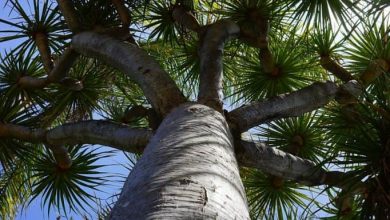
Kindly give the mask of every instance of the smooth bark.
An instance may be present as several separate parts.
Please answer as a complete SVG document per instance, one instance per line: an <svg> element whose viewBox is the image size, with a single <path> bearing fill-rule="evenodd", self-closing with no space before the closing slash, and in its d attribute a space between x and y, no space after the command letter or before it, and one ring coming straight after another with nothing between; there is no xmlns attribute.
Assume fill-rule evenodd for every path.
<svg viewBox="0 0 390 220"><path fill-rule="evenodd" d="M244 190L240 178L234 151L232 137L224 117L218 112L206 106L197 104L186 104L179 107L166 117L146 148L142 158L137 163L126 181L119 199L111 212L110 219L238 219L249 219L248 209Z"/></svg>
<svg viewBox="0 0 390 220"><path fill-rule="evenodd" d="M168 114L171 109L185 102L185 98L178 88L175 83L156 61L149 56L146 52L134 45L122 42L111 37L91 32L84 32L73 36L72 45L76 50L82 54L98 58L117 68L128 75L139 84L145 95L153 107L159 114L164 115Z"/></svg>
<svg viewBox="0 0 390 220"><path fill-rule="evenodd" d="M347 172L333 171L328 171L308 159L304 159L294 155L269 146L263 143L251 140L244 136L242 140L239 143L240 149L237 153L237 159L240 166L255 168L260 170L275 177L291 180L309 186L316 186L323 185L337 187L341 189L354 189L354 193L362 193L367 186L362 182L357 181L351 183L350 178L354 176Z"/></svg>
<svg viewBox="0 0 390 220"><path fill-rule="evenodd" d="M335 97L338 90L336 83L330 82L322 83L316 82L316 83L297 91L277 96L273 98L263 101L254 102L248 105L245 105L234 110L229 113L229 119L239 132L244 132L253 127L262 124L262 123L280 118L298 116L302 115L304 113L309 112L325 105Z"/></svg>
<svg viewBox="0 0 390 220"><path fill-rule="evenodd" d="M198 101L217 110L222 111L223 90L222 86L223 74L223 52L225 41L232 37L237 36L241 30L234 22L227 20L221 20L207 27L203 37L201 38L201 42L199 54L200 60L200 80Z"/></svg>
<svg viewBox="0 0 390 220"><path fill-rule="evenodd" d="M47 141L52 144L56 145L67 144L98 144L111 147L128 152L139 153L141 152L148 142L152 135L152 131L145 129L141 129L131 128L124 125L106 121L84 121L75 123L62 125L47 132Z"/></svg>
<svg viewBox="0 0 390 220"><path fill-rule="evenodd" d="M271 147L266 146L264 143L242 140L240 144L244 150L240 153L236 155L240 165L248 167L256 168L266 173L279 177L296 181L308 185L320 185L324 183L326 171L320 167L316 166L316 164L309 160L303 159L293 155Z"/></svg>
<svg viewBox="0 0 390 220"><path fill-rule="evenodd" d="M29 142L47 143L53 146L62 146L68 144L98 144L107 146L128 152L135 153L141 153L153 134L151 130L139 128L131 128L125 125L107 121L96 121L93 120L89 121L85 121L61 125L52 129L47 131L43 129L33 129L23 126L11 124L6 124L0 123L0 138L14 138Z"/></svg>
<svg viewBox="0 0 390 220"><path fill-rule="evenodd" d="M45 130L43 129L33 129L23 126L6 123L0 123L0 138L15 138L23 141L34 142L40 142L44 140L45 140Z"/></svg>

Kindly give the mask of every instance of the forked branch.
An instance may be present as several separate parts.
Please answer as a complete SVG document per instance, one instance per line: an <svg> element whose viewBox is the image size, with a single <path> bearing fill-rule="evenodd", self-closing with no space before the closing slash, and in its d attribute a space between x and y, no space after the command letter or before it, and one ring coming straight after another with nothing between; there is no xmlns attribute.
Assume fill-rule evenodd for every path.
<svg viewBox="0 0 390 220"><path fill-rule="evenodd" d="M221 20L207 27L204 34L201 39L199 54L200 60L200 80L198 101L219 111L222 111L222 101L223 97L222 90L223 68L223 53L225 41L232 37L238 36L240 29L234 22L227 20Z"/></svg>
<svg viewBox="0 0 390 220"><path fill-rule="evenodd" d="M61 83L61 79L62 81L67 75L72 66L77 59L79 55L75 51L70 48L67 48L59 59L49 73L47 77L43 78L36 78L29 76L24 76L19 79L18 84L21 88L26 89L41 89L45 87L51 83Z"/></svg>

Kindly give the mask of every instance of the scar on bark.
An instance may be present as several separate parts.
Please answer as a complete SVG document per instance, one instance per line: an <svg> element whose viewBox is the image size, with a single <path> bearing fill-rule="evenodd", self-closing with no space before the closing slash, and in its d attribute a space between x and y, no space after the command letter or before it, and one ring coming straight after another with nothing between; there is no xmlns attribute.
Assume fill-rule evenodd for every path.
<svg viewBox="0 0 390 220"><path fill-rule="evenodd" d="M207 190L205 187L201 186L201 187L203 190L203 194L202 198L203 202L203 206L205 206L206 205L208 201Z"/></svg>
<svg viewBox="0 0 390 220"><path fill-rule="evenodd" d="M180 185L189 185L191 183L195 183L195 182L188 179L180 179L179 181Z"/></svg>

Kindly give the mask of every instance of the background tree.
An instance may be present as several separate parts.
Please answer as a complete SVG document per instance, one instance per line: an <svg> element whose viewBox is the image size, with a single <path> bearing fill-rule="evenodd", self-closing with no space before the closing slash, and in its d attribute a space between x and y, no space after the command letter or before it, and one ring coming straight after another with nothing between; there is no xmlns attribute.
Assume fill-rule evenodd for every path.
<svg viewBox="0 0 390 220"><path fill-rule="evenodd" d="M0 42L18 41L18 46L2 54L0 64L0 218L14 218L18 206L27 204L40 196L49 213L54 206L66 214L72 211L81 213L89 206L93 207L96 199L91 192L113 177L110 173L102 173L98 160L112 156L113 151L102 152L90 146L98 144L141 156L129 175L116 204L108 205L98 216L116 219L172 218L182 216L198 218L243 219L307 218L321 215L337 219L390 219L390 48L389 1L340 0L336 1L259 0L188 1L134 0L28 1L28 5L15 0L8 0L3 10L10 10L10 18L0 20L10 28L1 32ZM318 197L324 194L330 202L321 202ZM105 120L95 120L99 114Z"/></svg>

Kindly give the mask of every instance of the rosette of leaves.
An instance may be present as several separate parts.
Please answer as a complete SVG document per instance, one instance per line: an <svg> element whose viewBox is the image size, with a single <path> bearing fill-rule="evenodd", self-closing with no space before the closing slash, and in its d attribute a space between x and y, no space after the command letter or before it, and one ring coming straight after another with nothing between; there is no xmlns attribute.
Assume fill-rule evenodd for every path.
<svg viewBox="0 0 390 220"><path fill-rule="evenodd" d="M16 139L1 136L2 131L0 131L0 219L6 219L13 218L16 213L18 208L26 202L31 193L31 185L30 170L28 164L34 156L41 148L37 145L24 143ZM37 112L19 105L14 105L7 101L4 95L0 95L0 123L27 126L34 128L37 124L36 116Z"/></svg>
<svg viewBox="0 0 390 220"><path fill-rule="evenodd" d="M361 199L358 198L361 196L352 197L348 197L341 192L337 191L332 188L326 189L326 193L328 197L330 202L321 207L322 210L326 212L329 215L325 217L320 218L326 220L355 219L359 219L362 210L361 209Z"/></svg>
<svg viewBox="0 0 390 220"><path fill-rule="evenodd" d="M339 35L339 31L334 31L330 24L328 24L314 30L315 31L310 34L310 39L313 44L312 49L317 53L319 57L327 57L338 60L341 56L341 52L344 41L344 39L336 39L336 35L337 37Z"/></svg>
<svg viewBox="0 0 390 220"><path fill-rule="evenodd" d="M239 25L242 33L249 35L254 35L250 37L255 37L259 32L266 31L262 34L268 34L269 29L285 24L283 21L283 17L289 11L283 10L286 6L285 1L275 0L233 0L229 1L222 1L221 5L222 9L218 11L218 13L233 20Z"/></svg>
<svg viewBox="0 0 390 220"><path fill-rule="evenodd" d="M318 0L304 1L296 0L288 1L288 8L292 9L295 13L292 20L300 20L306 27L310 27L310 25L314 25L318 26L327 25L331 21L337 21L341 24L345 25L352 20L352 14L356 14L360 9L361 6L358 1L349 0L331 1Z"/></svg>
<svg viewBox="0 0 390 220"><path fill-rule="evenodd" d="M46 123L48 123L57 118L66 118L71 121L76 121L82 119L91 119L93 110L100 110L100 105L99 100L104 97L109 95L107 87L108 88L112 79L112 69L100 64L94 59L84 57L80 57L72 67L69 72L67 78L63 79L62 84L51 88L55 91L51 95L52 99L48 107L43 114L43 118ZM68 79L72 85L77 85L76 87L66 86Z"/></svg>
<svg viewBox="0 0 390 220"><path fill-rule="evenodd" d="M19 82L20 78L25 77L40 78L45 75L41 62L34 56L34 51L22 51L17 54L14 52L12 52L0 57L0 95L4 96L3 101L7 103L11 106L18 105L22 105L27 108L38 107L43 107L47 98L47 93L45 90L37 89L31 89L20 87Z"/></svg>
<svg viewBox="0 0 390 220"><path fill-rule="evenodd" d="M32 0L32 4L31 9L24 8L17 0L9 0L7 2L12 9L16 16L13 21L8 21L0 18L0 22L10 26L10 29L6 30L1 30L0 33L4 33L8 35L0 38L0 42L3 42L13 40L20 40L21 42L12 50L17 51L26 51L33 50L38 43L43 48L48 48L52 51L57 51L63 47L70 35L68 35L66 27L60 18L58 7L54 7L54 4L49 1ZM36 37L40 34L46 38L45 42L37 42Z"/></svg>
<svg viewBox="0 0 390 220"><path fill-rule="evenodd" d="M116 27L120 26L121 23L117 13L111 1L103 0L81 0L73 2L75 10L79 19L80 24L82 24L84 30L95 30L99 31L105 28Z"/></svg>
<svg viewBox="0 0 390 220"><path fill-rule="evenodd" d="M240 54L240 59L243 61L238 61L238 65L242 74L237 80L237 95L242 99L250 101L258 100L293 91L297 89L302 88L308 85L318 77L322 78L321 72L315 62L314 56L306 47L305 37L297 35L294 30L289 33L280 33L279 37L270 39L270 50L274 64L272 72L266 72L263 67L266 63L261 63L257 49L248 48L244 53Z"/></svg>
<svg viewBox="0 0 390 220"><path fill-rule="evenodd" d="M390 109L388 103L374 99L378 97L368 97L365 104L355 104L347 109L350 113L345 114L344 110L332 112L335 114L334 118L342 118L341 114L349 115L347 121L339 120L341 121L332 120L334 124L329 123L329 132L331 140L334 144L338 156L334 159L334 163L342 168L347 170L349 174L349 178L348 182L355 183L348 187L352 194L354 190L364 190L364 197L359 198L362 204L361 217L366 218L373 214L377 218L390 215L388 207L390 206L390 184L389 177L390 173L388 165L390 162ZM365 184L361 186L360 182Z"/></svg>
<svg viewBox="0 0 390 220"><path fill-rule="evenodd" d="M101 152L99 149L89 150L85 147L77 146L72 146L67 148L73 165L67 169L61 169L58 165L51 151L46 150L42 154L35 158L34 162L32 165L32 175L33 179L32 188L32 196L31 201L39 196L42 197L42 205L47 207L48 213L50 213L50 209L54 207L67 214L68 210L79 212L83 211L87 207L93 207L94 195L90 192L93 190L98 190L100 186L102 186L106 180L103 172L98 170L105 166L96 164L96 161L107 157L111 154L108 152Z"/></svg>
<svg viewBox="0 0 390 220"><path fill-rule="evenodd" d="M17 125L28 126L32 128L37 127L37 117L38 112L31 109L26 108L20 105L14 105L6 101L6 98L2 95L0 95L0 123ZM33 147L20 141L19 140L7 137L7 138L1 136L1 131L0 133L0 158L1 168L5 171L14 166L14 162L18 160L28 161L33 153Z"/></svg>
<svg viewBox="0 0 390 220"><path fill-rule="evenodd" d="M326 151L325 138L323 134L324 132L320 125L320 114L316 112L303 115L304 116L281 119L270 123L259 128L259 133L257 134L259 138L265 141L269 147L275 147L285 152L287 152L312 161L319 162L321 158L323 158Z"/></svg>
<svg viewBox="0 0 390 220"><path fill-rule="evenodd" d="M149 33L148 39L161 40L165 42L169 42L171 43L177 42L178 38L178 32L176 28L175 22L172 16L173 9L174 5L174 1L158 0L152 0L154 4L148 4L145 8L141 7L138 9L139 19L143 20L144 24L145 31ZM144 12L148 13L145 16ZM136 19L138 18L136 14Z"/></svg>
<svg viewBox="0 0 390 220"><path fill-rule="evenodd" d="M298 207L305 208L305 201L311 200L302 192L300 192L301 187L297 184L293 182L284 180L283 179L265 174L255 169L245 169L241 170L247 197L250 210L251 219L286 219L288 213L290 213Z"/></svg>
<svg viewBox="0 0 390 220"><path fill-rule="evenodd" d="M348 70L356 74L359 74L362 81L367 84L371 83L378 75L385 74L389 74L390 70L390 33L389 18L383 18L381 22L374 23L366 22L361 29L357 29L352 33L349 41L347 41L346 50L346 57L348 60Z"/></svg>

